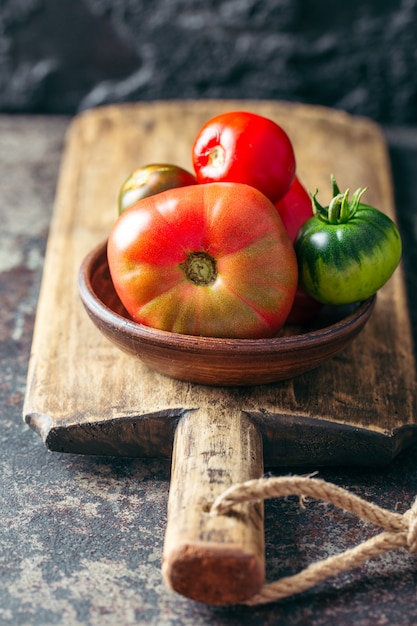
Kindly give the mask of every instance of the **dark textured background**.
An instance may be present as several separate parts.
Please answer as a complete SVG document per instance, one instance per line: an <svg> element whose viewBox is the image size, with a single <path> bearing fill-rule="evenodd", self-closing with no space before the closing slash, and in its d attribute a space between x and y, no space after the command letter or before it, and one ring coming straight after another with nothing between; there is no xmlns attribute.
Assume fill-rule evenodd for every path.
<svg viewBox="0 0 417 626"><path fill-rule="evenodd" d="M417 124L417 0L350 0L346 2L325 0L0 0L0 112L73 114L88 107L120 101L177 98L252 98L293 100L340 108L355 114L366 115L384 124Z"/></svg>

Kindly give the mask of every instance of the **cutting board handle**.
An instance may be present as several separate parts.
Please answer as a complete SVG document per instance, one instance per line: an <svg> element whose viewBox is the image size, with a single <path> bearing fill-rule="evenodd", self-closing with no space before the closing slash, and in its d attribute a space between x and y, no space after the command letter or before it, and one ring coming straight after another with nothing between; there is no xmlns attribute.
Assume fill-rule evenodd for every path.
<svg viewBox="0 0 417 626"><path fill-rule="evenodd" d="M162 569L165 582L173 590L191 599L208 604L221 605L238 603L249 598L259 591L264 581L265 568L263 504L259 502L239 505L232 512L222 515L210 515L210 508L216 497L233 484L263 476L263 452L261 435L249 416L242 411L229 410L225 407L213 406L187 412L180 420L175 437L172 464L171 483L168 504L168 515Z"/></svg>

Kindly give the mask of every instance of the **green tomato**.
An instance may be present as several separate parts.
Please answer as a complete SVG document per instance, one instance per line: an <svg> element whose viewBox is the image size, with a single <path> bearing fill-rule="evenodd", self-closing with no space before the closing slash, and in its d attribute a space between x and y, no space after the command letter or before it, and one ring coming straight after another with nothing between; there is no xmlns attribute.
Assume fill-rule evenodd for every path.
<svg viewBox="0 0 417 626"><path fill-rule="evenodd" d="M312 197L314 214L301 228L294 243L299 267L299 284L308 294L323 304L344 305L367 299L378 291L389 279L400 262L402 250L401 238L397 227L389 217L380 211L361 202L361 198L366 189L358 189L349 201L348 196L349 190L341 194L333 177L332 178L334 196L328 207L321 207L316 198L317 191Z"/></svg>
<svg viewBox="0 0 417 626"><path fill-rule="evenodd" d="M167 164L149 164L134 170L124 182L119 193L118 204L119 214L139 200L173 188L177 188L197 184L195 176L189 172L175 165Z"/></svg>

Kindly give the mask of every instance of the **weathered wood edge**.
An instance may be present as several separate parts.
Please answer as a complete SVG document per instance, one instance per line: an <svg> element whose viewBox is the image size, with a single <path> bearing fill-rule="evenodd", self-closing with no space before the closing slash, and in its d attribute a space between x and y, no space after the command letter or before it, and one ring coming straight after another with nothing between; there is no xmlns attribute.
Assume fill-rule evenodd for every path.
<svg viewBox="0 0 417 626"><path fill-rule="evenodd" d="M355 426L300 415L245 412L262 435L265 465L292 467L302 465L307 467L352 465L363 466L387 465L401 452L417 442L417 424L406 425L389 432L377 432ZM171 458L175 434L179 421L190 411L180 408L146 415L133 415L118 417L113 419L61 426L54 426L50 415L26 415L26 422L40 437L49 451L84 455L113 456L136 458ZM152 439L149 438L149 424L152 420ZM306 457L310 459L308 463L304 462Z"/></svg>

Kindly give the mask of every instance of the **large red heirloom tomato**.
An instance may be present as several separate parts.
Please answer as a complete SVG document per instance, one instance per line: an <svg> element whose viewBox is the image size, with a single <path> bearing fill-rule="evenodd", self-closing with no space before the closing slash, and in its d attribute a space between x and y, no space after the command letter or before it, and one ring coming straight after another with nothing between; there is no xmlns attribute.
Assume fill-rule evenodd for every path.
<svg viewBox="0 0 417 626"><path fill-rule="evenodd" d="M237 183L214 183L170 190L141 200L121 214L110 233L108 244L108 260L114 287L126 309L135 321L162 330L187 334L231 338L258 338L274 336L284 323L291 308L298 281L297 261L292 243L273 204L261 193L250 186Z"/></svg>
<svg viewBox="0 0 417 626"><path fill-rule="evenodd" d="M193 163L198 183L219 182L238 182L250 185L260 190L274 203L284 197L293 182L296 166L293 146L288 136L282 128L272 120L253 113L242 111L235 111L218 115L207 122L200 130L195 138L192 151Z"/></svg>

